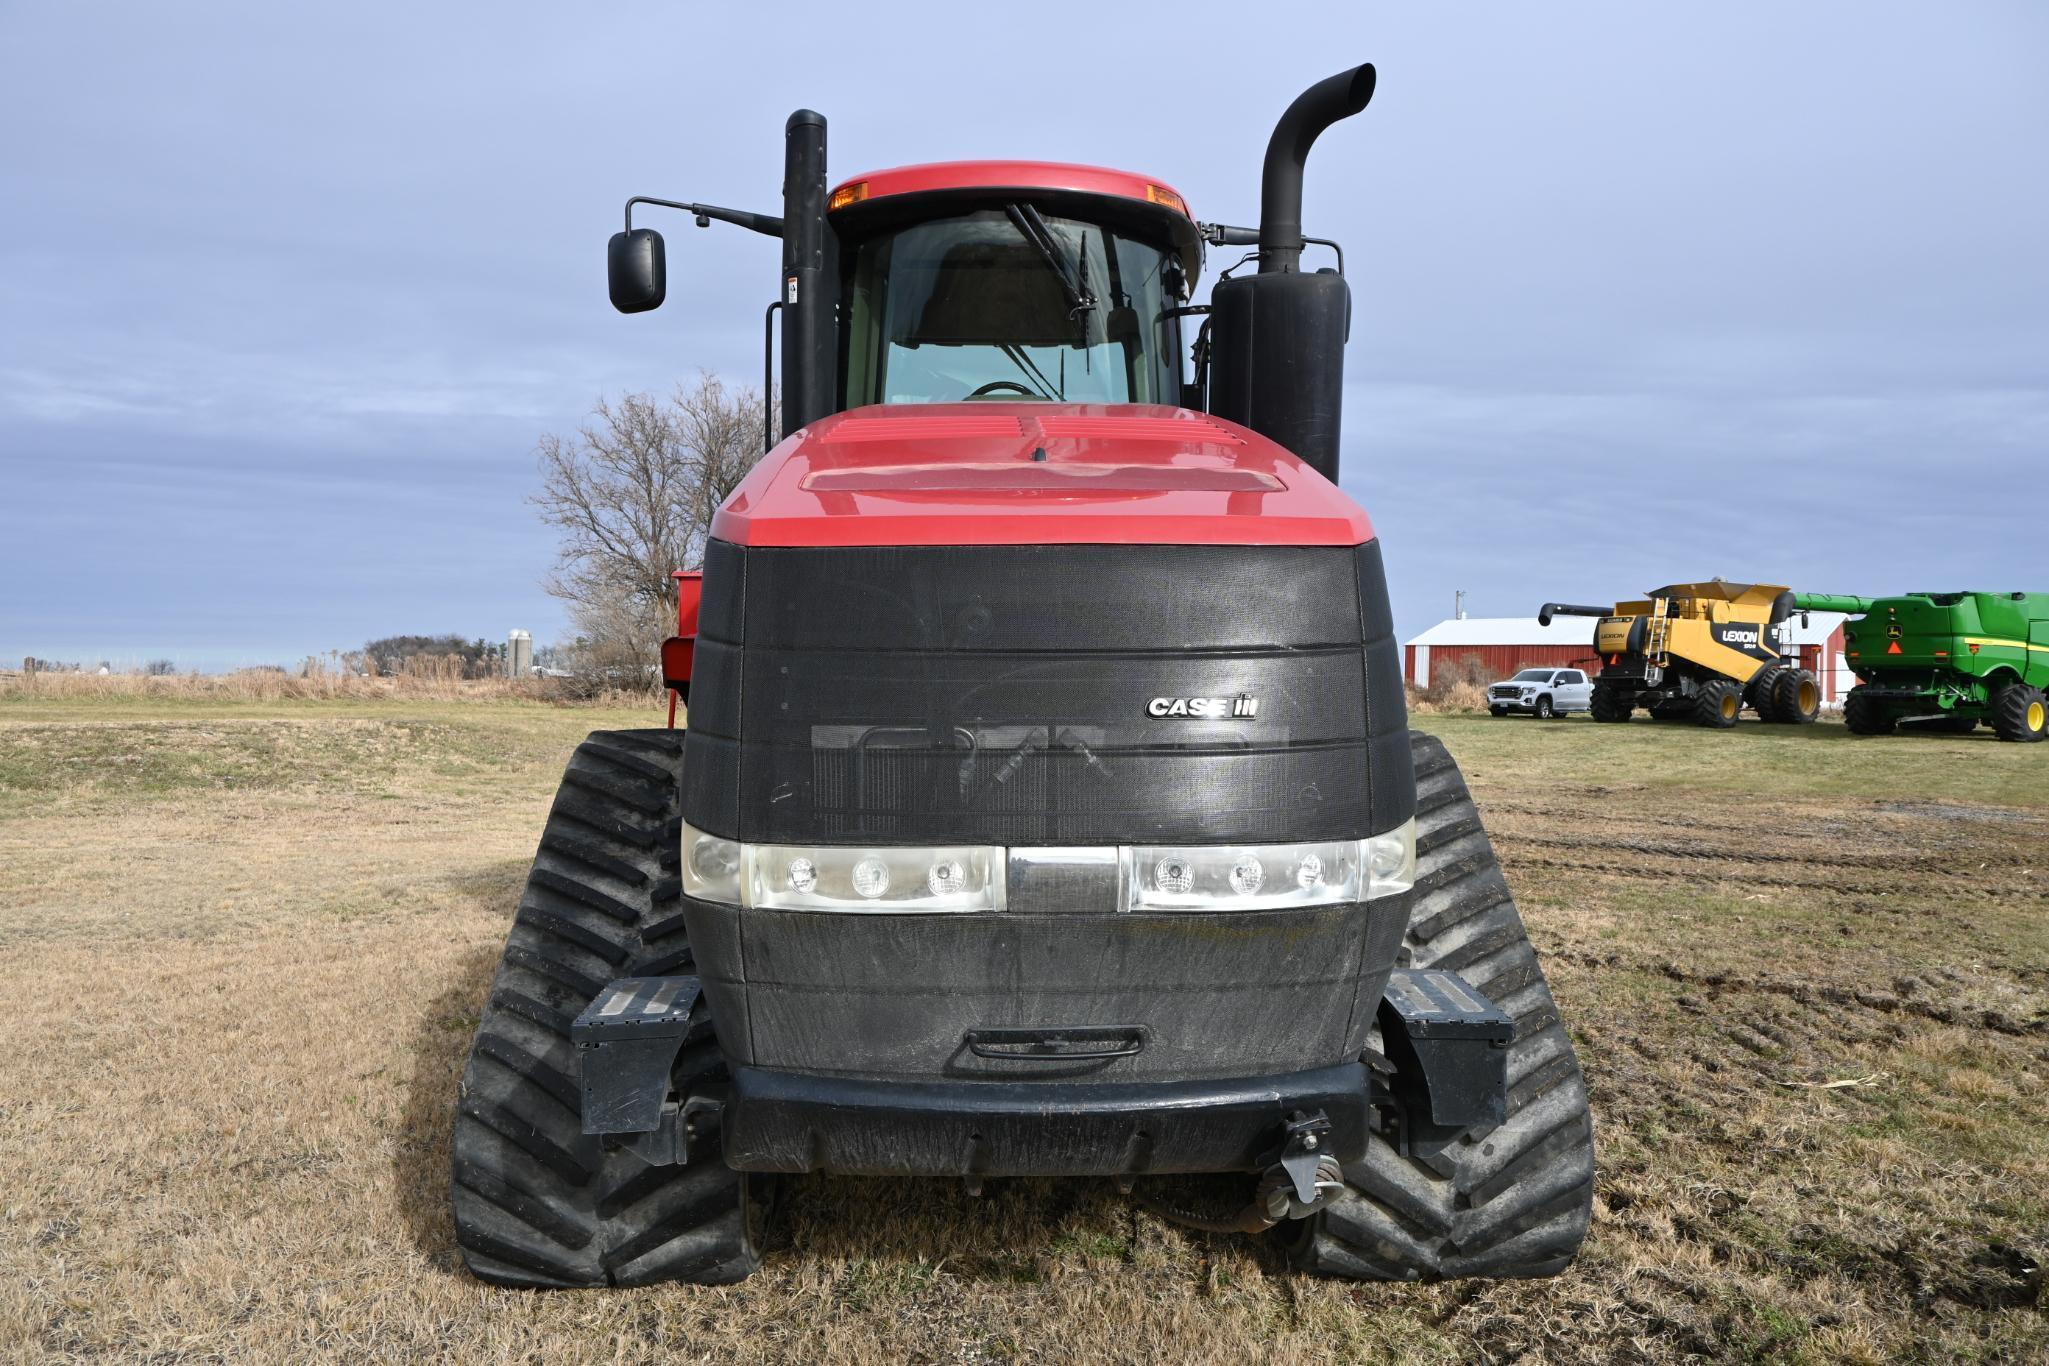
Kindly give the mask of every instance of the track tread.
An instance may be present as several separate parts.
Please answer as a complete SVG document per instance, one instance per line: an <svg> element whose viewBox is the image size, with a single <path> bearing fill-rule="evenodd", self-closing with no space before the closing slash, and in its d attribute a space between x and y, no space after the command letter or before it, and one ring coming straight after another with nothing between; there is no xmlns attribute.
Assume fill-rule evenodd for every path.
<svg viewBox="0 0 2049 1366"><path fill-rule="evenodd" d="M1584 1080L1538 962L1462 779L1440 740L1411 733L1419 784L1433 787L1432 820L1471 825L1476 834L1426 844L1419 834L1419 895L1400 957L1411 966L1459 971L1517 1021L1509 1062L1508 1122L1495 1130L1474 1129L1428 1159L1405 1159L1392 1144L1376 1141L1346 1175L1350 1189L1323 1213L1303 1225L1290 1250L1298 1266L1320 1274L1359 1279L1431 1281L1465 1277L1524 1278L1555 1275L1571 1264L1590 1223L1594 1173L1592 1125ZM1455 861L1457 873L1442 877L1441 860Z"/></svg>
<svg viewBox="0 0 2049 1366"><path fill-rule="evenodd" d="M570 1287L686 1280L718 1285L742 1279L759 1266L746 1183L713 1153L684 1167L655 1167L581 1132L581 1086L569 1034L574 1018L607 981L620 976L661 974L691 965L679 904L678 856L681 732L596 732L575 752L555 802L461 1083L451 1182L457 1240L470 1272L489 1282L528 1287ZM706 1014L677 1059L677 1083L724 1075L725 1068Z"/></svg>

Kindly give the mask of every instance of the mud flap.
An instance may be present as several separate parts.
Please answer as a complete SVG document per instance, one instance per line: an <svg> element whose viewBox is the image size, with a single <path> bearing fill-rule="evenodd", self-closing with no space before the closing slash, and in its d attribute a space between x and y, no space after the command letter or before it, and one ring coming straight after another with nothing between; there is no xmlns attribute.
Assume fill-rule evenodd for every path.
<svg viewBox="0 0 2049 1366"><path fill-rule="evenodd" d="M1492 1129L1507 1119L1507 1060L1515 1029L1511 1018L1457 974L1445 971L1396 970L1389 978L1379 1016L1385 1054L1393 1072L1382 1084L1400 1118L1400 1147L1405 1156L1425 1155L1475 1128Z"/></svg>
<svg viewBox="0 0 2049 1366"><path fill-rule="evenodd" d="M598 993L571 1026L581 1071L583 1133L603 1137L629 1149L653 1165L686 1164L691 1142L707 1118L716 1122L717 1098L694 1095L681 1101L671 1097L671 1079L676 1060L690 1033L693 1013L703 992L696 976L620 978Z"/></svg>

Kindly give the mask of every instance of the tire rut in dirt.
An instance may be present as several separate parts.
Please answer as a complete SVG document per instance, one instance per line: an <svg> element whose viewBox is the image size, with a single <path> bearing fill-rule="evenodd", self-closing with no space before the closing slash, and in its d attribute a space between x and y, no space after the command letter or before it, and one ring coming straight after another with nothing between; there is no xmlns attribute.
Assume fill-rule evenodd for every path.
<svg viewBox="0 0 2049 1366"><path fill-rule="evenodd" d="M680 799L681 731L595 732L575 751L554 804L463 1076L454 1134L453 1205L458 1244L472 1274L499 1284L552 1287L635 1284L668 1279L725 1284L750 1274L760 1263L746 1181L713 1157L684 1167L654 1167L581 1132L580 1068L569 1033L571 1023L604 984L621 976L672 973L690 964L679 912L677 809ZM701 1004L674 1074L679 1085L723 1076L724 1064Z"/></svg>
<svg viewBox="0 0 2049 1366"><path fill-rule="evenodd" d="M1571 1263L1589 1227L1594 1174L1592 1127L1585 1083L1537 959L1463 778L1440 740L1411 733L1418 787L1418 879L1401 964L1458 971L1516 1021L1508 1059L1509 1121L1498 1129L1473 1129L1429 1159L1405 1159L1390 1143L1376 1139L1363 1162L1346 1170L1349 1190L1322 1214L1286 1230L1295 1264L1316 1273L1361 1279L1438 1280L1462 1277L1519 1278L1554 1275Z"/></svg>

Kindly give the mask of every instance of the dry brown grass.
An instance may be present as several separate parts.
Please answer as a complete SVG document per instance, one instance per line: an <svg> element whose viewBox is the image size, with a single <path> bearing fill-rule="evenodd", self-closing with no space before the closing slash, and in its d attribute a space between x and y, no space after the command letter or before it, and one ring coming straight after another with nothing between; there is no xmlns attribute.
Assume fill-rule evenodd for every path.
<svg viewBox="0 0 2049 1366"><path fill-rule="evenodd" d="M1409 711L1415 715L1449 715L1478 713L1487 711L1485 684L1473 682L1463 678L1450 678L1440 676L1426 689L1418 688L1412 683L1405 685Z"/></svg>
<svg viewBox="0 0 2049 1366"><path fill-rule="evenodd" d="M138 706L17 699L0 714L0 1006L14 1027L0 1062L0 1357L978 1361L1011 1360L2042 1360L2049 1350L2040 1267L2049 1237L2049 754L1955 740L1847 743L1829 726L1814 734L1435 720L1467 767L1581 1045L1596 1103L1601 1176L1594 1232L1580 1265L1552 1283L1435 1287L1353 1286L1295 1278L1256 1240L1183 1232L1088 1182L1005 1182L977 1202L949 1184L811 1179L797 1184L762 1274L738 1288L542 1294L492 1290L461 1274L445 1219L449 1123L456 1078L561 761L587 728L648 722L653 706L630 713L418 701ZM1793 1084L1870 1077L1837 1091Z"/></svg>
<svg viewBox="0 0 2049 1366"><path fill-rule="evenodd" d="M0 709L11 703L112 701L164 706L191 703L327 701L368 702L421 701L567 703L624 706L645 702L646 692L615 691L595 697L577 696L567 680L535 678L463 678L460 669L431 657L408 661L408 671L394 675L363 676L331 669L305 668L295 672L266 669L246 669L220 674L193 673L153 676L136 673L40 672L0 671Z"/></svg>

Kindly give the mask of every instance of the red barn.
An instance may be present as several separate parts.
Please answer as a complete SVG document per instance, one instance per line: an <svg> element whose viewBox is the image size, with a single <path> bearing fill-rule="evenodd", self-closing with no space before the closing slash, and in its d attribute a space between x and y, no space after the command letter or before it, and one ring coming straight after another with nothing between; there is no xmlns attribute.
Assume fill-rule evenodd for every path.
<svg viewBox="0 0 2049 1366"><path fill-rule="evenodd" d="M1420 687L1427 687L1438 673L1461 677L1469 667L1477 667L1480 683L1508 677L1521 667L1580 667L1594 673L1601 664L1592 647L1595 621L1585 618L1560 617L1543 627L1532 616L1511 618L1458 618L1441 622L1408 641L1404 648L1404 678Z"/></svg>

